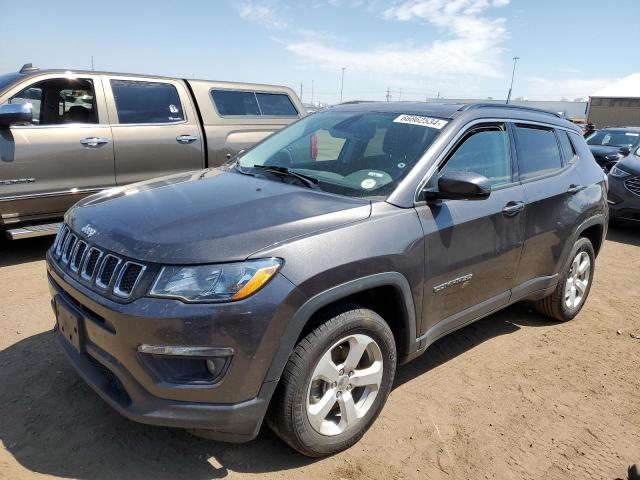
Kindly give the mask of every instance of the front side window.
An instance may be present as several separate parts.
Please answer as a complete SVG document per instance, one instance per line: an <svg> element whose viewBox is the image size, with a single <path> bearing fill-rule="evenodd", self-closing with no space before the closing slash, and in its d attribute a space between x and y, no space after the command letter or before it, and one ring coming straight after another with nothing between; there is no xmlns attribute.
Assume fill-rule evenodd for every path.
<svg viewBox="0 0 640 480"><path fill-rule="evenodd" d="M516 125L515 130L516 136L520 179L525 180L552 173L562 168L562 162L558 145L555 133L553 129L542 127L523 125Z"/></svg>
<svg viewBox="0 0 640 480"><path fill-rule="evenodd" d="M110 82L114 97L119 124L159 124L180 122L186 120L176 87L168 83L124 80L111 80Z"/></svg>
<svg viewBox="0 0 640 480"><path fill-rule="evenodd" d="M54 125L74 123L91 124L98 122L93 82L88 79L58 78L41 81L26 88L9 99L8 103L15 104L25 104L31 107L32 113L32 124L37 125Z"/></svg>
<svg viewBox="0 0 640 480"><path fill-rule="evenodd" d="M260 166L281 167L317 180L319 188L326 191L356 197L387 197L408 173L439 134L448 121L426 117L405 115L400 112L368 112L326 111L309 116L276 133L240 157L239 164L242 172L260 175L270 175Z"/></svg>
<svg viewBox="0 0 640 480"><path fill-rule="evenodd" d="M493 125L476 128L466 134L450 156L440 171L441 175L445 173L457 171L476 173L487 177L491 183L492 187L508 184L512 182L511 158L509 148L509 138L505 125Z"/></svg>

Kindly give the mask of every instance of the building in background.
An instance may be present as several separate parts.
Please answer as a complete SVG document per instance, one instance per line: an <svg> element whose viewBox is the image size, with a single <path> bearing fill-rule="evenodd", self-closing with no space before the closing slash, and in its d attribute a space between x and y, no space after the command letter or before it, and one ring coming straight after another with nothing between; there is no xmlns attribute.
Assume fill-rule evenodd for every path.
<svg viewBox="0 0 640 480"><path fill-rule="evenodd" d="M640 73L635 73L616 82L611 85L596 92L590 96L588 115L588 121L593 124L598 128L609 126L640 126Z"/></svg>

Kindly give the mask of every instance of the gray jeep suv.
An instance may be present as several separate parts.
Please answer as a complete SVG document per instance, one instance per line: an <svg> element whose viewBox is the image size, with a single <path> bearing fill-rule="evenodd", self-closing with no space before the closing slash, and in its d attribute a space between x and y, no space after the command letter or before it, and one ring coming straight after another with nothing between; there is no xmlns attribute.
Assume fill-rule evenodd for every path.
<svg viewBox="0 0 640 480"><path fill-rule="evenodd" d="M329 455L355 444L379 415L391 390L397 365L415 358L440 337L517 301L532 301L542 313L560 321L571 320L583 306L590 289L597 254L605 235L608 215L604 174L595 162L577 127L553 114L510 106L391 103L362 103L336 107L302 119L265 140L222 167L166 177L113 189L84 199L67 213L65 223L47 255L48 277L57 319L55 333L73 366L107 403L130 419L145 423L187 428L197 434L226 441L248 441L256 436L264 420L289 445L308 456Z"/></svg>

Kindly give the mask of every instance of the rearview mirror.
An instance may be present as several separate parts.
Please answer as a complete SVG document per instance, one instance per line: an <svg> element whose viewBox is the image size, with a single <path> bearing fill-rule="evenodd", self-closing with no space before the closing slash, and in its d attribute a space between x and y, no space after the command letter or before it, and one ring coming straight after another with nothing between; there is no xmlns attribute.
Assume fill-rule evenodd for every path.
<svg viewBox="0 0 640 480"><path fill-rule="evenodd" d="M472 172L455 171L446 173L439 178L437 190L427 188L422 192L426 200L444 199L459 200L482 200L488 198L491 192L491 184L488 178Z"/></svg>
<svg viewBox="0 0 640 480"><path fill-rule="evenodd" d="M32 112L30 107L25 104L6 104L0 106L0 127L9 127L18 124L27 124L32 122Z"/></svg>

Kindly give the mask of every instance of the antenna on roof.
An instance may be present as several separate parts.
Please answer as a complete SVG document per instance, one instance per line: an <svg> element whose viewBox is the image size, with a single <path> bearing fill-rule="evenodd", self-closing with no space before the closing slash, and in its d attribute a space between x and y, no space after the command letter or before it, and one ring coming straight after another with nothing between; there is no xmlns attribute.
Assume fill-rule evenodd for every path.
<svg viewBox="0 0 640 480"><path fill-rule="evenodd" d="M38 68L33 66L32 63L27 63L23 65L19 72L20 73L25 74L23 73L28 73L30 72L39 70Z"/></svg>

